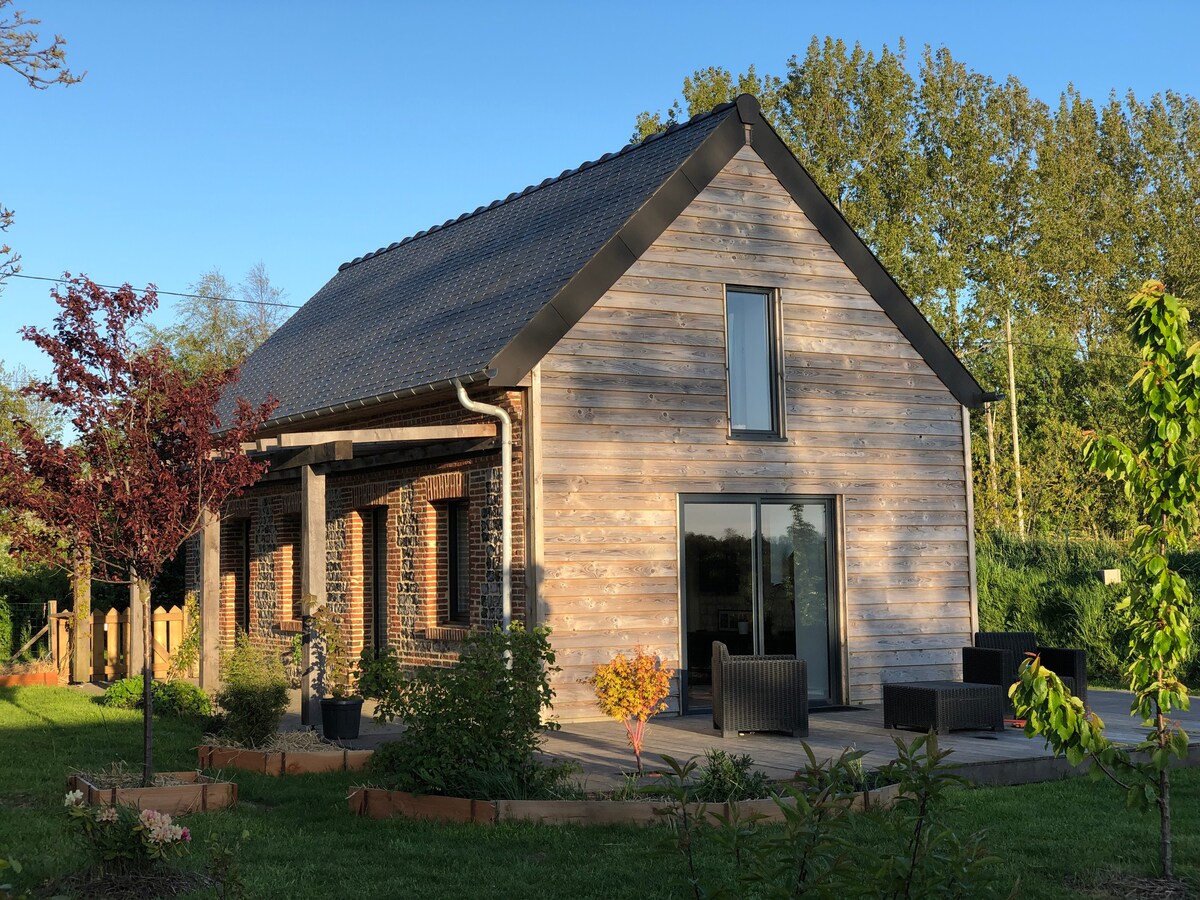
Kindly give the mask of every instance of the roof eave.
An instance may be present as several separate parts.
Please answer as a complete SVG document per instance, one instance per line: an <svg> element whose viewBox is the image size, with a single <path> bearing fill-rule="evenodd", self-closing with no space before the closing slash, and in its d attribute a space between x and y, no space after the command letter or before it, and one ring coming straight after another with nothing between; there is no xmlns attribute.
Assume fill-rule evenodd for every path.
<svg viewBox="0 0 1200 900"><path fill-rule="evenodd" d="M442 390L453 390L455 380L461 381L465 385L489 381L495 373L490 367L477 371L367 397L342 402L315 409L272 418L261 427L260 433L283 428L302 422L310 422L316 419L346 412L372 408L384 404Z"/></svg>

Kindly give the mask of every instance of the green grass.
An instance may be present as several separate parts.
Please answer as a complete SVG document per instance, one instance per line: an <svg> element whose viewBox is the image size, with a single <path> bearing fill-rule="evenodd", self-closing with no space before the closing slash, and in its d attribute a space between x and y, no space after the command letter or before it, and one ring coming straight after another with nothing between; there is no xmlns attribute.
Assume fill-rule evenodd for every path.
<svg viewBox="0 0 1200 900"><path fill-rule="evenodd" d="M229 842L249 831L239 861L250 897L340 897L367 896L445 897L569 896L583 898L691 896L679 859L653 852L662 829L445 826L399 820L377 821L350 817L345 798L355 774L270 778L237 772L240 802L236 810L190 816L188 823L195 837L187 865L203 869L206 840L215 836ZM73 769L103 768L120 758L134 768L140 765L141 714L102 708L77 691L60 688L0 689L0 855L18 858L36 882L64 875L78 865L61 803L66 774ZM1144 876L1153 874L1158 819L1127 812L1116 790L1081 778L1043 785L972 790L958 795L965 803L949 820L963 834L987 828L989 849L1000 859L996 869L1009 882L1020 872L1022 898L1086 897L1064 885L1066 880L1117 870ZM1194 882L1200 877L1200 772L1180 771L1175 777L1176 861L1179 874ZM194 768L198 728L176 720L160 719L156 726L158 769ZM879 838L873 823L857 821L852 835L866 865ZM701 870L712 876L725 862L710 844L700 851Z"/></svg>

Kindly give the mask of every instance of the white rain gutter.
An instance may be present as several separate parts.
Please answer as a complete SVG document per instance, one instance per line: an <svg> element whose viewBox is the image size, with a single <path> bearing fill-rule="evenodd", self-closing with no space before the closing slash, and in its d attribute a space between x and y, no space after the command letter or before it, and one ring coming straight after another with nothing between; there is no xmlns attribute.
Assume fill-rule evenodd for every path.
<svg viewBox="0 0 1200 900"><path fill-rule="evenodd" d="M460 379L454 377L453 382L460 403L466 410L494 417L499 420L501 427L502 479L502 627L506 633L510 630L512 611L511 592L512 588L512 423L509 414L502 408L472 400L468 396Z"/></svg>

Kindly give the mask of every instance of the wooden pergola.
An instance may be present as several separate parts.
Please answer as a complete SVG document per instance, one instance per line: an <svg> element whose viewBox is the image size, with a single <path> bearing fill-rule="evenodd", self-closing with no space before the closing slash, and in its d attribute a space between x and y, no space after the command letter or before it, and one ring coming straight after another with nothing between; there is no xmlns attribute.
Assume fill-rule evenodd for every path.
<svg viewBox="0 0 1200 900"><path fill-rule="evenodd" d="M348 468L389 465L425 459L481 452L496 447L497 425L481 424L287 432L241 445L245 452L266 457L271 465L266 479L300 477L301 544L300 549L301 592L313 612L326 602L326 473ZM199 603L201 644L199 677L201 687L210 692L218 688L221 530L219 517L210 514L205 520L200 537L200 580ZM305 674L302 680L306 721L316 721L309 707L317 701L312 697L309 648L306 642Z"/></svg>

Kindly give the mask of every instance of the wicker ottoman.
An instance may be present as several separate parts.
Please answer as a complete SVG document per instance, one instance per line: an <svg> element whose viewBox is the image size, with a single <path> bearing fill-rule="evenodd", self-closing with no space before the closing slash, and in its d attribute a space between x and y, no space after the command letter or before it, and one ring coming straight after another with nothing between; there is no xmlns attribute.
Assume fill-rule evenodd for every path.
<svg viewBox="0 0 1200 900"><path fill-rule="evenodd" d="M885 728L906 727L943 734L956 729L990 729L997 732L1003 729L1006 700L1004 688L998 685L944 681L883 684L883 711Z"/></svg>

